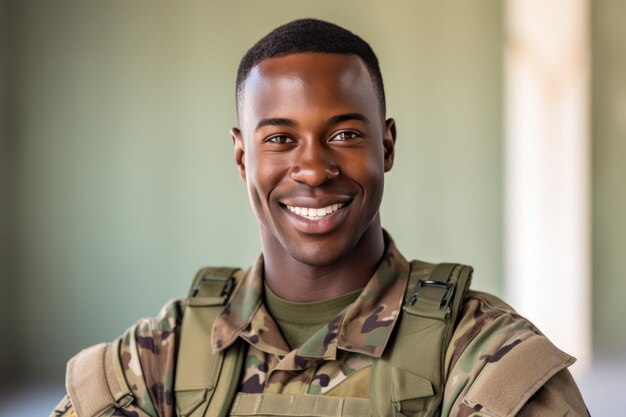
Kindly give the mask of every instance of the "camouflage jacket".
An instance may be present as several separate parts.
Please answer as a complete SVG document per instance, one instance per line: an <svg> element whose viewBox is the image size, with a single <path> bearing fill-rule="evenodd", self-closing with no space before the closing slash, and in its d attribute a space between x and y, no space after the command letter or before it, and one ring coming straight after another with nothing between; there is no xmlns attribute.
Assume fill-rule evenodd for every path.
<svg viewBox="0 0 626 417"><path fill-rule="evenodd" d="M300 394L369 398L372 363L384 352L404 301L409 269L409 265L390 239L383 261L357 300L332 319L296 350L290 350L263 302L263 258L259 258L214 323L212 335L212 349L216 351L226 349L239 337L247 343L247 353L237 396L230 413L237 415L238 397L246 393ZM445 360L446 381L441 417L481 416L584 416L589 415L576 385L567 369L574 359L553 347L533 325L496 297L486 294L470 291L464 302ZM126 379L136 401L112 415L127 416L172 417L176 415L173 388L177 346L184 304L180 299L167 304L156 318L142 320L125 332L117 346ZM53 416L75 416L74 410L67 395L53 412ZM535 366L549 355L553 360L550 368ZM515 352L516 361L505 360L511 352Z"/></svg>

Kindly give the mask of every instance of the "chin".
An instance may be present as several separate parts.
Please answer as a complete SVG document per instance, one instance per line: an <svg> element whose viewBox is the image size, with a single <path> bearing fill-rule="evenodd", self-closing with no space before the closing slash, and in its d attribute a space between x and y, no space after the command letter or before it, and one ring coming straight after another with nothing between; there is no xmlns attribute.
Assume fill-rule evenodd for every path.
<svg viewBox="0 0 626 417"><path fill-rule="evenodd" d="M287 250L293 259L305 265L317 266L319 267L333 265L353 249L347 245L334 245L331 247L325 243L320 243L318 244L309 244L293 249L287 248Z"/></svg>

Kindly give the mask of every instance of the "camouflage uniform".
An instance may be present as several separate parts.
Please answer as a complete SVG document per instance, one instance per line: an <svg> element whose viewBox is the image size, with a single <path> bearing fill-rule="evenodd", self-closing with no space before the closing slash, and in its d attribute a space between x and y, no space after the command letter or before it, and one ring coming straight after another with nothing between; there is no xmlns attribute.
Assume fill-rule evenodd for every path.
<svg viewBox="0 0 626 417"><path fill-rule="evenodd" d="M248 394L300 394L369 398L372 363L384 352L404 302L409 272L409 265L389 237L384 260L357 300L332 319L297 349L290 350L263 302L263 258L259 258L214 323L212 335L213 351L226 350L238 337L246 341L248 349L237 395L231 408L231 415L238 415ZM445 368L447 376L441 416L583 416L588 414L583 401L567 368L575 360L552 346L531 323L497 298L486 294L470 291L464 303L452 340L446 353ZM176 415L173 390L175 355L184 307L183 301L175 300L165 306L157 318L142 320L122 335L119 352L126 378L136 401L112 415L170 417ZM67 395L54 412L52 416L75 416Z"/></svg>

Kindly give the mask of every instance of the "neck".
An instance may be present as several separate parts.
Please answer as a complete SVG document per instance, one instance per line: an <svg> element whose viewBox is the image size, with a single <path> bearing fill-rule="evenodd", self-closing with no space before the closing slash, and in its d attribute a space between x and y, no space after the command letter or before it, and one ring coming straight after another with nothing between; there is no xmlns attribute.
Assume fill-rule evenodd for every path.
<svg viewBox="0 0 626 417"><path fill-rule="evenodd" d="M340 256L331 263L323 265L313 265L298 261L287 252L278 241L267 242L263 238L264 274L265 281L276 295L288 300L298 302L308 302L324 300L364 287L376 270L385 250L385 244L379 218L376 218L363 235L355 247L347 253Z"/></svg>

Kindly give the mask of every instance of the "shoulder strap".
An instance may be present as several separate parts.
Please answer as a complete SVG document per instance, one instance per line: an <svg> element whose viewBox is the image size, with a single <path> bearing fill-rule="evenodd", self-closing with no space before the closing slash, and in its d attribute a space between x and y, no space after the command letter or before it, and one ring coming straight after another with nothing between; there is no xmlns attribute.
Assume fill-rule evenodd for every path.
<svg viewBox="0 0 626 417"><path fill-rule="evenodd" d="M124 408L133 401L133 397L125 379L122 374L117 354L117 341L112 345L102 343L83 350L75 356L68 362L66 376L66 388L72 404L77 416L84 417L110 416L116 408Z"/></svg>
<svg viewBox="0 0 626 417"><path fill-rule="evenodd" d="M445 263L434 266L414 260L411 264L409 289L394 338L382 358L376 361L373 368L370 395L373 416L436 416L440 407L445 383L445 354L453 332L455 322L471 280L472 267Z"/></svg>
<svg viewBox="0 0 626 417"><path fill-rule="evenodd" d="M216 317L222 310L235 286L240 282L244 274L242 270L235 268L204 268L199 271L194 280L187 299L181 330L179 350L177 357L175 381L174 386L177 414L182 417L221 416L226 414L236 390L238 378L219 378L220 374L239 375L243 362L243 344L237 342L223 352L211 353L211 329Z"/></svg>

